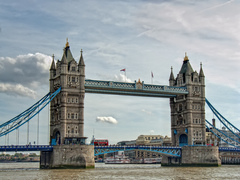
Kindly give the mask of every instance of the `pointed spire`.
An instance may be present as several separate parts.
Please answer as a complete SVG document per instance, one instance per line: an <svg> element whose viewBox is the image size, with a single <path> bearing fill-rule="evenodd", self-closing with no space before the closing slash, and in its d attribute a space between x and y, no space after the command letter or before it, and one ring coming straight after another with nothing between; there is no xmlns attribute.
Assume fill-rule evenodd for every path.
<svg viewBox="0 0 240 180"><path fill-rule="evenodd" d="M65 53L65 49L63 49L63 54L61 62L63 64L67 64L67 58Z"/></svg>
<svg viewBox="0 0 240 180"><path fill-rule="evenodd" d="M169 80L174 80L174 78L173 69L171 65L171 72Z"/></svg>
<svg viewBox="0 0 240 180"><path fill-rule="evenodd" d="M79 63L79 66L85 66L82 53L83 53L82 48L80 52L81 52Z"/></svg>
<svg viewBox="0 0 240 180"><path fill-rule="evenodd" d="M202 61L200 64L200 70L199 75L200 77L204 77L204 75L202 67Z"/></svg>
<svg viewBox="0 0 240 180"><path fill-rule="evenodd" d="M52 56L52 61L51 65L50 70L55 70L56 68L55 67L54 54Z"/></svg>

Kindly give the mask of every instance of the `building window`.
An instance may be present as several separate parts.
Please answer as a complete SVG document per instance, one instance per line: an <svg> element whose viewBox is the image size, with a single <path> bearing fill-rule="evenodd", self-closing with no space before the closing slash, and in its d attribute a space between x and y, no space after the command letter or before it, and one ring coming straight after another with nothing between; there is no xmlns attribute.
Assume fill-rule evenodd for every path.
<svg viewBox="0 0 240 180"><path fill-rule="evenodd" d="M69 83L71 81L71 77L69 75Z"/></svg>
<svg viewBox="0 0 240 180"><path fill-rule="evenodd" d="M68 98L68 103L70 103L70 98Z"/></svg>
<svg viewBox="0 0 240 180"><path fill-rule="evenodd" d="M76 71L76 67L73 66L72 69L72 71Z"/></svg>
<svg viewBox="0 0 240 180"><path fill-rule="evenodd" d="M76 103L78 103L78 98L76 98Z"/></svg>
<svg viewBox="0 0 240 180"><path fill-rule="evenodd" d="M78 114L76 112L75 117L77 120L78 118ZM77 128L77 127L76 126L76 128Z"/></svg>
<svg viewBox="0 0 240 180"><path fill-rule="evenodd" d="M72 82L75 82L75 77L72 77Z"/></svg>
<svg viewBox="0 0 240 180"><path fill-rule="evenodd" d="M183 104L179 104L179 111L182 111L183 110L182 105Z"/></svg>
<svg viewBox="0 0 240 180"><path fill-rule="evenodd" d="M74 113L71 114L71 119L74 119Z"/></svg>
<svg viewBox="0 0 240 180"><path fill-rule="evenodd" d="M74 98L72 98L72 103L74 103Z"/></svg>
<svg viewBox="0 0 240 180"><path fill-rule="evenodd" d="M70 119L70 113L68 113L68 119Z"/></svg>

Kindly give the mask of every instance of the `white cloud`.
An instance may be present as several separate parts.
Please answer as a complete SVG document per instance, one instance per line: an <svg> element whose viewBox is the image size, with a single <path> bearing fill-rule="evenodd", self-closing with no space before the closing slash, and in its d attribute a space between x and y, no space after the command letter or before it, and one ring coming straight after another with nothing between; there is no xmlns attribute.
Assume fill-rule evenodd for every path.
<svg viewBox="0 0 240 180"><path fill-rule="evenodd" d="M148 111L144 109L141 110L141 111L149 115L152 115L152 112L150 111Z"/></svg>
<svg viewBox="0 0 240 180"><path fill-rule="evenodd" d="M102 122L112 124L117 124L118 122L115 118L111 117L97 117L96 120L96 122Z"/></svg>
<svg viewBox="0 0 240 180"><path fill-rule="evenodd" d="M131 79L127 78L124 74L118 74L120 75L115 75L114 78L115 81L124 82L132 82Z"/></svg>
<svg viewBox="0 0 240 180"><path fill-rule="evenodd" d="M5 83L0 83L0 91L1 93L5 93L11 95L16 95L29 97L34 98L36 98L36 92L33 90L23 86L24 85L18 84L14 84L16 85Z"/></svg>
<svg viewBox="0 0 240 180"><path fill-rule="evenodd" d="M14 58L6 57L0 57L0 79L1 87L0 92L8 94L13 94L32 97L35 97L36 93L34 89L36 90L43 85L48 85L49 81L48 82L49 74L49 70L51 62L51 57L41 53L30 54L20 55Z"/></svg>

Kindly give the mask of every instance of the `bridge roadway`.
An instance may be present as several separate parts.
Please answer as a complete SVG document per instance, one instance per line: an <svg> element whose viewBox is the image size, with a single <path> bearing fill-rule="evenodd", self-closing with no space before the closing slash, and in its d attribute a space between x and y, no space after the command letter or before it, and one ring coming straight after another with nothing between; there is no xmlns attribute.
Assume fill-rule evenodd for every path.
<svg viewBox="0 0 240 180"><path fill-rule="evenodd" d="M94 149L94 154L95 156L98 155L120 151L140 150L150 151L153 152L160 153L171 156L180 157L181 157L181 147L161 146L114 146L116 145L112 146L111 145L109 146L95 146ZM14 152L21 151L53 151L53 146L49 145L7 145L3 146L0 146L0 152L7 152L16 151ZM219 147L219 152L240 152L240 148L223 147Z"/></svg>
<svg viewBox="0 0 240 180"><path fill-rule="evenodd" d="M143 80L142 82L138 81L138 82L135 81L134 83L122 82L107 81L95 80L85 79L85 92L88 93L113 94L120 95L143 96L154 97L165 97L167 98L176 97L176 95L181 95L188 94L187 88L185 87L177 87L160 85L146 84L144 84Z"/></svg>

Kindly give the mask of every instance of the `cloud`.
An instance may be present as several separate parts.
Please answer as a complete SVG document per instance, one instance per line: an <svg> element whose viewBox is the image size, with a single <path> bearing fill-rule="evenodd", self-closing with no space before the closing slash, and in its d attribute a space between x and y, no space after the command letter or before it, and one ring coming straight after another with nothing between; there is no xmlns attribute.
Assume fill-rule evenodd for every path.
<svg viewBox="0 0 240 180"><path fill-rule="evenodd" d="M115 75L114 78L115 81L124 82L132 82L131 79L127 78L124 74L118 74L120 75Z"/></svg>
<svg viewBox="0 0 240 180"><path fill-rule="evenodd" d="M96 120L96 122L102 122L112 124L117 124L118 122L115 118L111 117L97 117Z"/></svg>
<svg viewBox="0 0 240 180"><path fill-rule="evenodd" d="M0 81L1 85L0 92L8 94L13 94L33 97L37 94L33 89L37 89L43 85L48 85L49 81L48 82L49 74L49 70L51 62L51 57L41 53L37 53L33 54L19 55L15 58L9 57L0 57Z"/></svg>
<svg viewBox="0 0 240 180"><path fill-rule="evenodd" d="M152 115L152 112L150 111L148 111L144 109L141 110L141 111L149 115Z"/></svg>
<svg viewBox="0 0 240 180"><path fill-rule="evenodd" d="M29 97L34 98L36 98L36 93L35 91L23 86L24 85L18 84L14 85L12 84L4 83L0 83L0 91L1 93L5 93L11 95L16 95Z"/></svg>

